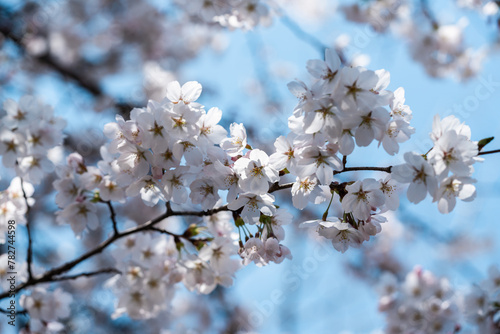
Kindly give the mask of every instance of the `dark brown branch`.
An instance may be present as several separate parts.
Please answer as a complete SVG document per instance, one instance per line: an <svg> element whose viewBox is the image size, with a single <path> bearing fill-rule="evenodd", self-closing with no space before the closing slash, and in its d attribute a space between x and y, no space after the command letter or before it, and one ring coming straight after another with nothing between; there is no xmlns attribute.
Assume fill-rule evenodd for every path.
<svg viewBox="0 0 500 334"><path fill-rule="evenodd" d="M487 151L479 152L478 155L485 155L489 154L500 153L500 149L498 149L496 150Z"/></svg>
<svg viewBox="0 0 500 334"><path fill-rule="evenodd" d="M31 209L28 202L28 198L24 188L24 182L22 178L21 179L21 187L23 194L24 200L27 208L26 217L26 226L28 238L27 260L27 264L28 278L30 281L33 277L32 270L32 261L33 257L32 244L32 239L30 221L30 215Z"/></svg>
<svg viewBox="0 0 500 334"><path fill-rule="evenodd" d="M126 236L140 232L149 230L155 225L167 218L171 216L204 216L211 215L218 212L225 211L229 211L226 205L212 210L202 211L196 211L176 212L168 208L167 212L141 225L129 229L114 235L100 244L95 248L75 259L60 266L54 268L37 277L30 279L14 288L16 293L27 288L42 283L56 281L58 276L69 271L82 262L100 253L105 249L116 241ZM9 292L0 293L0 300L9 296Z"/></svg>
<svg viewBox="0 0 500 334"><path fill-rule="evenodd" d="M182 235L178 234L162 229L153 226L149 228L149 230L157 232L168 235L178 238L184 237Z"/></svg>
<svg viewBox="0 0 500 334"><path fill-rule="evenodd" d="M387 173L391 173L392 167L393 166L389 166L387 167L347 167L340 171L334 171L334 175L340 174L345 172L356 171L379 171Z"/></svg>
<svg viewBox="0 0 500 334"><path fill-rule="evenodd" d="M20 311L16 311L15 314L18 315L26 315L28 313L27 310L22 310ZM11 314L10 311L0 308L0 313L7 314Z"/></svg>
<svg viewBox="0 0 500 334"><path fill-rule="evenodd" d="M83 277L90 277L103 274L120 274L122 273L118 270L114 268L109 268L107 269L103 269L98 271L92 272L86 272L78 274L73 275L61 276L52 278L51 282L59 281L72 280Z"/></svg>
<svg viewBox="0 0 500 334"><path fill-rule="evenodd" d="M277 181L270 186L268 193L270 193L281 190L291 188L293 185L293 183L288 183L280 185L279 184Z"/></svg>
<svg viewBox="0 0 500 334"><path fill-rule="evenodd" d="M116 214L112 204L111 201L107 201L104 203L106 203L110 211L110 220L111 218L114 234L115 235L119 234L118 228L117 227Z"/></svg>
<svg viewBox="0 0 500 334"><path fill-rule="evenodd" d="M42 283L56 281L58 276L69 271L82 262L100 253L105 249L116 241L126 236L140 232L151 230L168 234L178 238L187 236L182 236L166 231L155 228L155 225L167 218L173 216L199 216L197 217L209 216L222 211L232 211L225 205L211 210L201 211L174 211L171 207L169 201L165 205L167 209L165 213L143 224L115 234L111 237L103 242L95 248L77 258L58 267L56 267L35 278L28 279L28 281L17 286L14 292L17 292L29 287ZM390 173L392 166L387 167L356 167L346 168L336 173L337 174L344 172L362 170L381 171ZM276 182L269 187L269 193L285 189L291 188L294 183L289 183L280 185ZM9 296L9 291L0 295L0 300ZM343 186L344 184L339 185L334 183L333 187Z"/></svg>
<svg viewBox="0 0 500 334"><path fill-rule="evenodd" d="M149 230L160 233L172 236L174 237L176 241L180 239L184 239L194 244L209 242L210 241L214 239L212 238L194 238L193 239L194 235L190 235L190 231L189 227L184 233L185 234L178 234L162 229L153 226L149 228Z"/></svg>

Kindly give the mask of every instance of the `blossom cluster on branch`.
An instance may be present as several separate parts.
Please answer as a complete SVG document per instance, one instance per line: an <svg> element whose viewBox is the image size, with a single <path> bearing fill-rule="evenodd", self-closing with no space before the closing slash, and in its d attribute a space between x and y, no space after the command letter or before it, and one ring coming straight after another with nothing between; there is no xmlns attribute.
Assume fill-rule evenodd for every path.
<svg viewBox="0 0 500 334"><path fill-rule="evenodd" d="M117 296L115 318L125 314L134 319L151 319L169 311L176 284L181 283L189 290L208 295L218 286L231 286L237 270L253 262L258 266L281 262L292 257L290 249L284 245L285 233L283 226L292 223L294 217L276 202L273 192L290 189L292 206L301 211L311 204L329 203L321 218L302 222L301 227L313 227L319 235L330 240L335 249L343 253L350 247L357 247L382 231L386 211L395 211L399 205L398 191L402 184L409 183L408 200L418 204L429 192L443 214L454 209L456 199L473 200L475 192L471 175L481 147L471 139L471 129L453 117L435 118L431 135L434 145L428 153L405 152L405 164L383 167L347 167L348 157L359 147L365 147L375 142L392 156L399 153L399 144L408 141L415 130L410 124L413 111L405 104L404 89L388 90L390 75L388 71L343 66L339 57L333 50L327 49L324 60L310 60L306 66L314 81L310 84L295 80L287 86L299 101L288 121L290 133L276 139L272 153L251 146L244 124L232 123L228 131L221 126L222 111L215 106L207 110L197 101L203 91L200 83L193 81L182 84L174 80L167 85L165 97L160 101L150 100L145 107L132 109L129 120L118 114L115 121L105 125L104 133L110 140L100 148L101 160L95 165L88 165L78 152L70 153L64 165L57 166L53 187L57 192L55 200L60 209L56 214L57 223L70 226L77 238L82 238L88 231L111 226L112 232L107 240L75 260L37 275L31 275L31 247L28 251L27 275L17 289L34 288L29 296L23 298L23 304L34 320L33 329L41 321L47 331L57 332L60 328L57 321L68 316L63 310L71 301L64 292L37 289L39 284L62 279L61 275L112 244L116 247L111 252L116 263L115 268L81 276L103 273L117 273L106 284ZM18 176L2 196L2 226L18 208L23 216L31 204L32 188L25 180L37 184L51 171L50 150L62 143L64 120L53 116L52 109L29 95L18 102L8 100L4 105L6 113L1 131L0 151L4 165L14 169ZM148 222L124 222L116 214L113 203L127 204L137 197L148 207L165 206L164 214ZM384 179L364 178L341 182L335 175L352 171L374 171L386 173ZM167 220L174 216L191 216L199 218L181 233L172 232ZM110 210L110 222L102 222L99 212L102 208ZM436 289L434 279L422 281L423 289ZM39 304L50 305L58 301L50 311L33 307ZM329 214L332 203L340 208L339 213Z"/></svg>

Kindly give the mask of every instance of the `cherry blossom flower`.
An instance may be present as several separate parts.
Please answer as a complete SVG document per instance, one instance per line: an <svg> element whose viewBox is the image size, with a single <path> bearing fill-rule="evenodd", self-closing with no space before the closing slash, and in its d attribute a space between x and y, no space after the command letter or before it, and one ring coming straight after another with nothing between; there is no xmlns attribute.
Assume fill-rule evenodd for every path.
<svg viewBox="0 0 500 334"><path fill-rule="evenodd" d="M376 209L384 204L384 195L381 190L380 183L373 179L365 179L362 181L356 181L354 184L346 186L347 193L342 200L342 207L344 211L351 212L355 218L366 221L370 218L371 211Z"/></svg>
<svg viewBox="0 0 500 334"><path fill-rule="evenodd" d="M297 165L297 174L300 176L309 176L315 174L321 184L326 185L330 184L333 179L333 171L336 170L338 171L343 169L342 163L338 157L327 150L316 147L307 147L300 151L300 159Z"/></svg>
<svg viewBox="0 0 500 334"><path fill-rule="evenodd" d="M441 213L447 213L451 212L454 208L456 204L456 197L464 201L471 201L475 198L476 194L476 188L471 184L475 182L475 180L468 177L463 177L451 176L441 181L441 182L434 196L434 202L438 202L438 208Z"/></svg>
<svg viewBox="0 0 500 334"><path fill-rule="evenodd" d="M275 142L274 145L276 152L272 154L269 158L269 162L276 170L280 171L287 168L290 172L295 173L295 168L297 161L295 154L295 148L293 144L294 138L297 136L290 132L286 137L282 136L278 137Z"/></svg>
<svg viewBox="0 0 500 334"><path fill-rule="evenodd" d="M295 182L292 187L291 194L292 192L292 200L294 207L301 210L305 208L309 202L315 203L320 196L322 201L326 200L325 199L321 190L318 185L318 181L315 176L309 177L310 176L303 178L297 177Z"/></svg>
<svg viewBox="0 0 500 334"><path fill-rule="evenodd" d="M181 87L178 81L172 81L167 86L167 91L166 96L172 103L176 104L181 102L185 104L188 104L197 100L201 94L202 90L202 85L195 81L191 81L187 82Z"/></svg>
<svg viewBox="0 0 500 334"><path fill-rule="evenodd" d="M215 107L210 109L209 109L207 113L203 114L198 121L198 126L200 130L199 143L204 147L204 140L211 144L220 144L222 140L226 138L228 132L221 126L217 124L220 122L222 115L222 111Z"/></svg>
<svg viewBox="0 0 500 334"><path fill-rule="evenodd" d="M226 138L221 141L220 146L232 157L242 154L243 150L247 147L247 137L246 130L243 124L232 123L230 126L230 134L231 138Z"/></svg>
<svg viewBox="0 0 500 334"><path fill-rule="evenodd" d="M243 193L234 201L228 204L228 208L231 210L235 210L243 207L241 214L242 219L248 224L256 224L259 220L261 213L268 216L273 216L276 209L273 204L274 200L274 196L270 195L271 194L256 195L252 193Z"/></svg>
<svg viewBox="0 0 500 334"><path fill-rule="evenodd" d="M392 177L397 181L403 183L410 183L407 193L408 198L411 202L416 204L422 201L426 196L427 192L433 196L437 188L437 181L433 167L420 155L413 152L405 152L404 157L406 164L399 165L392 167Z"/></svg>
<svg viewBox="0 0 500 334"><path fill-rule="evenodd" d="M57 215L56 221L61 224L69 223L76 237L80 238L84 230L87 226L91 229L95 229L99 226L99 221L96 213L97 209L93 203L85 202L74 202L62 210L56 213Z"/></svg>
<svg viewBox="0 0 500 334"><path fill-rule="evenodd" d="M191 192L189 195L193 204L201 204L203 210L207 210L211 208L216 204L220 197L218 193L218 190L214 180L207 178L203 178L201 179L197 179L192 182L190 186Z"/></svg>
<svg viewBox="0 0 500 334"><path fill-rule="evenodd" d="M269 188L269 182L273 183L279 181L278 171L273 168L269 163L269 157L263 150L255 149L248 154L248 158L244 157L238 159L233 166L234 170L240 174L239 185L242 190L246 192L250 192L256 194L265 194Z"/></svg>
<svg viewBox="0 0 500 334"><path fill-rule="evenodd" d="M173 201L174 203L181 204L186 202L188 195L186 187L188 180L192 177L189 173L189 167L185 166L182 166L175 169L166 171L162 178L162 182L166 193L166 198Z"/></svg>
<svg viewBox="0 0 500 334"><path fill-rule="evenodd" d="M163 191L163 185L161 184L151 176L146 176L131 184L126 191L127 196L134 197L140 194L143 201L146 205L151 207L156 205L159 200L166 200Z"/></svg>
<svg viewBox="0 0 500 334"><path fill-rule="evenodd" d="M320 222L318 230L318 234L330 240L334 248L339 252L343 253L350 247L356 248L360 246L363 241L363 236L361 232L354 228L349 224L341 221L335 217L328 217L326 221Z"/></svg>

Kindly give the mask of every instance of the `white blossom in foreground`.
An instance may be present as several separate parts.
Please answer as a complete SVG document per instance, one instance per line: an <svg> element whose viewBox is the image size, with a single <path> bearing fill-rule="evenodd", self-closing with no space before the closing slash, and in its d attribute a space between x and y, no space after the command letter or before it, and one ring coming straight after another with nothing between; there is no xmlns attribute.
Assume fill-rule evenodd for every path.
<svg viewBox="0 0 500 334"><path fill-rule="evenodd" d="M392 169L392 177L397 181L403 183L410 183L407 193L408 198L411 202L416 204L422 201L428 193L432 195L435 193L438 184L434 169L432 167L421 155L413 152L408 152L404 154L406 164L394 166Z"/></svg>
<svg viewBox="0 0 500 334"><path fill-rule="evenodd" d="M234 170L240 174L239 183L240 187L243 191L258 194L266 194L269 188L269 183L279 182L278 172L273 167L269 165L269 158L266 153L258 149L252 149L248 155L248 158L246 157L239 158L234 165Z"/></svg>
<svg viewBox="0 0 500 334"><path fill-rule="evenodd" d="M303 228L310 227L314 227L319 235L330 240L334 248L339 252L343 253L350 247L358 248L364 240L362 233L351 225L349 223L343 222L338 217L329 217L324 220L316 220L306 221L299 226Z"/></svg>
<svg viewBox="0 0 500 334"><path fill-rule="evenodd" d="M362 181L357 181L353 184L346 187L347 192L342 201L342 208L347 212L352 212L354 218L362 220L368 220L370 216L372 208L376 208L382 206L385 202L383 193L380 189L380 183L374 179L365 179Z"/></svg>

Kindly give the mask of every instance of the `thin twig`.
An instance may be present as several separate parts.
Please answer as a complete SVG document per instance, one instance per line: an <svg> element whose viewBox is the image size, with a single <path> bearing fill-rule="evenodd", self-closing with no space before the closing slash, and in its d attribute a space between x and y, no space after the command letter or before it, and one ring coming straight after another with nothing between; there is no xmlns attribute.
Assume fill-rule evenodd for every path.
<svg viewBox="0 0 500 334"><path fill-rule="evenodd" d="M487 151L479 152L478 155L485 155L489 154L500 153L500 149L498 149L496 150Z"/></svg>
<svg viewBox="0 0 500 334"><path fill-rule="evenodd" d="M15 314L18 315L27 315L27 310L19 310L21 311L16 311ZM12 313L8 310L7 310L0 308L0 313L6 314L10 314Z"/></svg>
<svg viewBox="0 0 500 334"><path fill-rule="evenodd" d="M292 188L293 184L294 183L288 183L280 185L279 184L278 182L274 182L270 187L268 191L268 193L270 193L281 190L285 189Z"/></svg>
<svg viewBox="0 0 500 334"><path fill-rule="evenodd" d="M430 22L433 28L433 29L437 30L439 28L439 24L435 17L431 11L427 0L422 0L420 1L422 12L424 15Z"/></svg>
<svg viewBox="0 0 500 334"><path fill-rule="evenodd" d="M28 198L24 188L24 182L22 178L21 179L21 187L23 194L24 200L27 208L26 215L26 226L28 238L27 260L27 262L28 280L32 279L33 276L32 271L32 261L33 257L32 244L32 239L30 221L30 213L31 209L28 202Z"/></svg>
<svg viewBox="0 0 500 334"><path fill-rule="evenodd" d="M118 270L114 268L106 268L108 269L103 269L98 271L90 272L86 272L78 274L73 275L61 276L52 278L51 282L59 281L72 280L83 277L90 277L103 274L112 274L112 273L116 274L120 274L122 273Z"/></svg>
<svg viewBox="0 0 500 334"><path fill-rule="evenodd" d="M149 228L149 230L157 232L179 238L183 237L183 235L178 234L162 229L153 226Z"/></svg>
<svg viewBox="0 0 500 334"><path fill-rule="evenodd" d="M334 175L340 174L345 172L358 171L379 171L387 173L391 173L392 167L393 166L389 166L387 167L347 167L340 171L333 171Z"/></svg>
<svg viewBox="0 0 500 334"><path fill-rule="evenodd" d="M184 239L194 244L198 242L207 242L213 240L213 238L193 238L193 236L186 235L186 232L190 231L189 230L189 229L186 230L184 234L178 234L159 228L153 226L149 228L149 230L168 235L172 236L177 239Z"/></svg>
<svg viewBox="0 0 500 334"><path fill-rule="evenodd" d="M112 201L106 201L105 203L107 204L110 211L110 217L112 221L113 230L115 235L119 234L118 227L117 229L116 215L115 211L111 202Z"/></svg>
<svg viewBox="0 0 500 334"><path fill-rule="evenodd" d="M171 216L204 216L211 215L218 212L225 211L229 211L226 205L215 209L203 211L196 211L176 212L170 209L165 213L141 225L129 229L114 235L104 241L95 248L85 253L76 259L54 268L37 277L31 279L17 286L14 291L18 292L32 286L42 283L54 281L60 275L69 271L82 262L100 253L105 249L116 241L126 236L140 232L149 230L155 225L167 218ZM0 293L0 300L9 296L9 292Z"/></svg>

